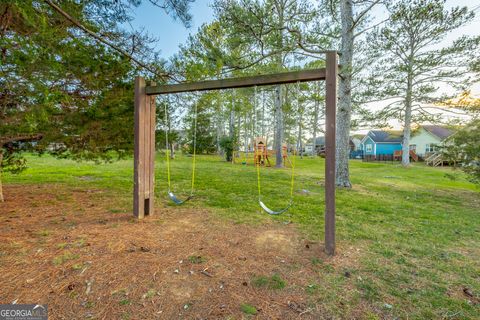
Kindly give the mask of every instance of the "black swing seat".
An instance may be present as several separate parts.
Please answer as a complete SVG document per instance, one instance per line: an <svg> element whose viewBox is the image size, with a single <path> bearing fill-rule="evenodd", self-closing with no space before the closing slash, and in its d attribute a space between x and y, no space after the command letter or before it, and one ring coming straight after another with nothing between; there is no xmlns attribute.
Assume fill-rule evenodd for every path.
<svg viewBox="0 0 480 320"><path fill-rule="evenodd" d="M172 192L169 189L168 194L169 198L177 205L180 205L190 200L193 196L193 195L188 196L186 199L182 200L178 199L176 195Z"/></svg>
<svg viewBox="0 0 480 320"><path fill-rule="evenodd" d="M290 209L290 208L293 204L293 202L291 199L288 205L284 208L278 211L271 210L271 209L266 206L260 198L259 199L258 201L263 210L267 213L271 215L278 215L283 213Z"/></svg>

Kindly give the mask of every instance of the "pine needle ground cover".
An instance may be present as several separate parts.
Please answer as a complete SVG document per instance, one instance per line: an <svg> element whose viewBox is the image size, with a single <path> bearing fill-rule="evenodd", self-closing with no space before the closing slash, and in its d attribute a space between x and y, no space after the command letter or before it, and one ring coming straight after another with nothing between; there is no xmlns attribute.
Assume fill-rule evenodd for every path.
<svg viewBox="0 0 480 320"><path fill-rule="evenodd" d="M353 190L337 190L337 256L329 258L322 253L324 192L323 185L324 160L320 159L297 159L294 207L282 216L272 217L261 212L257 204L257 187L255 167L229 164L214 156L199 156L197 166L195 198L182 207L171 206L165 194L166 178L164 157L159 153L156 164L156 215L141 222L131 218L132 160L99 165L42 157L28 157L29 168L19 175L4 174L6 203L0 205L0 299L3 304L18 299L19 303L48 303L53 318L83 317L136 319L141 318L214 318L229 319L256 318L307 319L351 318L364 319L477 319L480 311L480 190L450 168L430 168L419 164L405 170L396 164L351 162ZM286 169L261 168L263 202L274 209L281 208L288 203L290 171ZM180 156L172 162L173 190L180 197L189 193L192 158ZM282 286L259 285L260 279L277 284Z"/></svg>

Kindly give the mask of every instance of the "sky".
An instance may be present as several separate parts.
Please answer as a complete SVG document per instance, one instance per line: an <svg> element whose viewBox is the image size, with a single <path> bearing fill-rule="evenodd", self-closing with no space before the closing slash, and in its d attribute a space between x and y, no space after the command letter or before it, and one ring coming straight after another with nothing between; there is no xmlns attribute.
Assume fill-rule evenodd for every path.
<svg viewBox="0 0 480 320"><path fill-rule="evenodd" d="M132 24L134 28L143 28L152 35L159 39L157 47L163 57L166 58L170 57L178 51L179 45L187 41L189 34L195 34L198 29L201 25L212 21L214 17L214 13L211 7L213 0L196 0L192 3L190 11L193 17L192 26L187 30L180 21L176 21L160 9L151 5L148 1L144 1L142 5L135 10L134 14L135 18ZM470 9L477 8L475 20L470 24L460 29L455 33L448 36L449 40L453 39L461 34L465 34L470 35L479 34L480 26L480 0L447 0L447 7L456 6L468 6Z"/></svg>
<svg viewBox="0 0 480 320"><path fill-rule="evenodd" d="M157 47L163 58L169 58L178 51L179 45L187 41L189 34L195 34L198 29L202 24L207 23L213 20L213 10L211 7L212 1L208 0L196 0L191 6L190 12L193 17L191 27L187 29L179 20L176 21L159 8L153 6L148 1L144 1L141 6L135 10L135 18L131 25L136 29L143 28L159 40Z"/></svg>
<svg viewBox="0 0 480 320"><path fill-rule="evenodd" d="M132 23L132 26L137 29L143 28L151 35L155 37L159 40L156 48L160 53L163 58L167 59L176 53L180 45L186 43L189 34L195 34L201 25L212 21L214 17L214 13L211 7L213 0L196 0L192 3L190 12L193 17L191 27L187 29L180 21L176 21L160 9L151 5L148 1L144 1L142 5L134 11L135 18ZM476 17L470 24L458 29L447 37L445 44L449 44L453 40L462 35L476 35L480 34L480 0L446 0L446 7L459 6L466 6L476 11ZM480 96L480 82L472 87L472 93L476 96ZM372 109L382 109L382 103L378 103L368 107ZM399 129L401 125L398 121L394 121L390 124L396 129ZM378 10L378 12L373 12L379 16L384 15L383 11Z"/></svg>

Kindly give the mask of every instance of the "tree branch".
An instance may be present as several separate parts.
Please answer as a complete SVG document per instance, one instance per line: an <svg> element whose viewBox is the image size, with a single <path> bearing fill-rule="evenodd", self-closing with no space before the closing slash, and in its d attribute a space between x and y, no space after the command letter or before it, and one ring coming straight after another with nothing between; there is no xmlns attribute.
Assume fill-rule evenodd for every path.
<svg viewBox="0 0 480 320"><path fill-rule="evenodd" d="M90 36L100 42L104 44L130 59L134 62L141 67L163 79L168 78L175 80L170 75L166 74L160 74L153 68L142 62L138 60L126 51L100 36L94 32L82 25L81 23L64 11L58 6L50 0L44 0L48 5L77 27Z"/></svg>

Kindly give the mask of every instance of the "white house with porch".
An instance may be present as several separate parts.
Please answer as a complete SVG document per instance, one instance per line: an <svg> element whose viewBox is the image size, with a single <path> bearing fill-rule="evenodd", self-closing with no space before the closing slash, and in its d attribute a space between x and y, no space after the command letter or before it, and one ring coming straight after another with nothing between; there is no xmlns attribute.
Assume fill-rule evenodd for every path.
<svg viewBox="0 0 480 320"><path fill-rule="evenodd" d="M412 150L420 157L424 158L428 155L438 150L438 147L442 145L446 139L452 135L455 132L449 128L445 126L435 125L420 125L417 129L413 130L409 144L410 150Z"/></svg>

